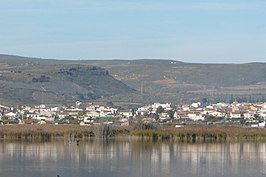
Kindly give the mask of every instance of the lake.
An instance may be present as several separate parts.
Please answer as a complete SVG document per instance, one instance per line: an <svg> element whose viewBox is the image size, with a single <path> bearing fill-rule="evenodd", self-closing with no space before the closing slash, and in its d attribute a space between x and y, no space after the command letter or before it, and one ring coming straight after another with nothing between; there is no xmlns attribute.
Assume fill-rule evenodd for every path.
<svg viewBox="0 0 266 177"><path fill-rule="evenodd" d="M266 143L198 143L194 144L182 143L169 143L159 142L159 143L131 141L127 140L115 140L107 141L96 140L92 141L83 141L78 144L60 141L54 142L35 143L29 142L0 142L0 177L55 177L58 175L61 177L149 177L232 177L266 177Z"/></svg>

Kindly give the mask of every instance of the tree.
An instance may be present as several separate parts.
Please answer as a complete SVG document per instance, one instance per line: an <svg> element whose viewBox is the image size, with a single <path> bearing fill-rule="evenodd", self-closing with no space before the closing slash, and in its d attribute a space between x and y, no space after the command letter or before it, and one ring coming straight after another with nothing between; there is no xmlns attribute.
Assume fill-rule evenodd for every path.
<svg viewBox="0 0 266 177"><path fill-rule="evenodd" d="M159 106L156 110L155 119L158 120L160 116L159 115L159 114L164 112L164 108L161 107L163 106Z"/></svg>
<svg viewBox="0 0 266 177"><path fill-rule="evenodd" d="M205 106L209 104L209 102L208 98L204 97L201 101L201 103L204 107Z"/></svg>
<svg viewBox="0 0 266 177"><path fill-rule="evenodd" d="M134 108L131 109L132 114L133 118L136 114L136 112Z"/></svg>
<svg viewBox="0 0 266 177"><path fill-rule="evenodd" d="M170 118L173 119L174 118L175 110L172 109L167 112Z"/></svg>
<svg viewBox="0 0 266 177"><path fill-rule="evenodd" d="M157 115L164 112L164 108L161 107L163 106L159 106L156 111L156 113Z"/></svg>

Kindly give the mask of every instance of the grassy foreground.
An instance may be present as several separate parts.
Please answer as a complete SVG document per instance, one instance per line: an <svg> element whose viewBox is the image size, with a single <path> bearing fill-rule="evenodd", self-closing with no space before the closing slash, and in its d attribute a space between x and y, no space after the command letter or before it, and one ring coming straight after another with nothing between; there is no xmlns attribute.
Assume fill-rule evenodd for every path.
<svg viewBox="0 0 266 177"><path fill-rule="evenodd" d="M0 127L0 140L36 140L45 141L62 139L69 140L96 138L108 138L122 136L128 137L132 137L136 138L140 140L146 140L157 141L161 140L172 141L195 142L216 141L240 141L244 140L257 141L266 141L266 128L243 128L237 127L215 126L188 126L180 128L166 127L160 127L156 129L142 130L144 129L135 129L131 127L98 126L90 126L68 125L4 125Z"/></svg>

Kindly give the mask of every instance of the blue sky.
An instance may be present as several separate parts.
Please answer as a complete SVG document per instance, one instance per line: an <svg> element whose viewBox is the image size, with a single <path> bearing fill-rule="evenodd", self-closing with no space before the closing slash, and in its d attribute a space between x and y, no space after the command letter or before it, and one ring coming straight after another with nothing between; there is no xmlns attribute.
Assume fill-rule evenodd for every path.
<svg viewBox="0 0 266 177"><path fill-rule="evenodd" d="M233 63L266 62L266 0L260 0L137 0L39 0L0 0L0 53L45 58L69 59L173 59L188 62L211 63Z"/></svg>

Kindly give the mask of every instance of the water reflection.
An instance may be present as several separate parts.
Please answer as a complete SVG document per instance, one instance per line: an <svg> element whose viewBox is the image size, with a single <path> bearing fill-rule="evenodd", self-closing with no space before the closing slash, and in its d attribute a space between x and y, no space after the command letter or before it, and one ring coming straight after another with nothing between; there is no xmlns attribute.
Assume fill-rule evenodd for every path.
<svg viewBox="0 0 266 177"><path fill-rule="evenodd" d="M60 175L60 177L79 177L83 176L106 177L104 176L113 177L121 176L136 177L158 177L167 177L172 176L189 177L198 176L196 177L216 176L220 177L227 176L243 177L247 176L266 177L266 143L227 143L213 144L215 143L195 144L163 143L152 143L125 141L111 141L107 142L97 141L81 142L78 147L75 143L63 142L37 143L28 143L0 142L0 176L7 177L46 177Z"/></svg>

